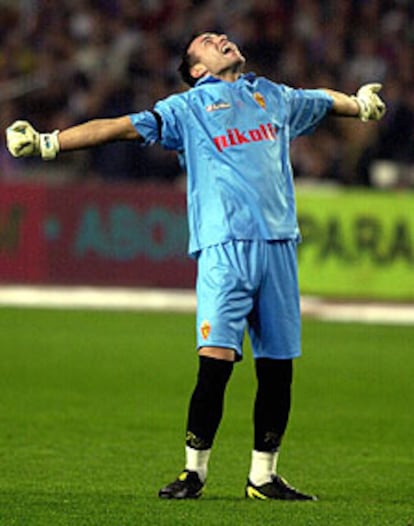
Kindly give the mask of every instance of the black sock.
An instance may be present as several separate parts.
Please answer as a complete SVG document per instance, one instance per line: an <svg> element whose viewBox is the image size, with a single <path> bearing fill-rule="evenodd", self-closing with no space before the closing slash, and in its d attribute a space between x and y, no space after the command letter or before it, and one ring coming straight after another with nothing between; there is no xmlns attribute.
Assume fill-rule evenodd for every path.
<svg viewBox="0 0 414 526"><path fill-rule="evenodd" d="M282 438L287 426L291 402L291 388L293 367L292 360L277 360L262 358L255 361L258 385L254 409L254 449L258 451L264 451L273 452L277 451L280 445Z"/></svg>
<svg viewBox="0 0 414 526"><path fill-rule="evenodd" d="M186 444L192 448L201 450L211 448L217 430L223 413L224 395L226 386L232 372L234 363L228 361L202 356L200 356L197 383L191 398L188 415Z"/></svg>

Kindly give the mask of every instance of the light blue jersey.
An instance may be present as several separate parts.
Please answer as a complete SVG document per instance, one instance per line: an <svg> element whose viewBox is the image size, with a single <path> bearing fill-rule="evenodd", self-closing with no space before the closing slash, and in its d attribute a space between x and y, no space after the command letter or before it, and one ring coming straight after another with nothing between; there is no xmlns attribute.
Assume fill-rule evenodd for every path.
<svg viewBox="0 0 414 526"><path fill-rule="evenodd" d="M251 73L241 76L236 82L226 82L210 76L199 80L194 88L159 101L154 108L154 112L146 111L130 115L131 121L147 145L159 141L164 148L178 151L186 167L188 186L187 197L189 232L189 254L196 254L203 248L233 240L278 240L297 239L299 235L296 213L292 168L289 158L290 141L296 137L310 133L332 107L333 100L325 91L295 89L275 83Z"/></svg>

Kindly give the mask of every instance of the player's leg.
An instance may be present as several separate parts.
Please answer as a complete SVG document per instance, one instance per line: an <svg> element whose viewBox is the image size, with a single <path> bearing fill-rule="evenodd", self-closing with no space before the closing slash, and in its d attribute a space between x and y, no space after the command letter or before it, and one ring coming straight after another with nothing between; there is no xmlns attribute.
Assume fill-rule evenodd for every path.
<svg viewBox="0 0 414 526"><path fill-rule="evenodd" d="M233 369L235 352L229 349L208 347L200 350L199 365L196 384L189 403L185 451L185 468L175 481L161 489L159 493L159 497L173 499L196 498L200 496L207 477L209 458L216 433L222 417L225 390Z"/></svg>
<svg viewBox="0 0 414 526"><path fill-rule="evenodd" d="M222 418L225 390L233 369L234 361L241 360L241 349L246 316L251 308L252 301L243 289L243 279L234 272L234 259L241 259L235 253L236 247L232 245L225 247L212 247L203 253L198 262L197 297L198 306L197 315L197 339L199 358L199 366L196 385L190 400L188 415L185 452L186 456L185 469L178 478L159 492L161 498L196 498L200 495L207 476L209 458L216 433Z"/></svg>
<svg viewBox="0 0 414 526"><path fill-rule="evenodd" d="M222 418L225 392L226 387L233 370L235 352L226 349L229 353L229 359L220 359L214 358L214 350L219 356L221 349L209 348L212 353L207 356L202 354L199 358L199 366L196 385L191 397L188 412L186 439L186 469L190 471L196 471L202 483L207 479L208 463L215 436Z"/></svg>
<svg viewBox="0 0 414 526"><path fill-rule="evenodd" d="M296 248L293 242L268 243L266 258L266 267L259 295L249 319L249 329L255 360L257 383L257 390L254 409L254 445L248 482L246 488L246 496L259 499L310 500L315 498L298 491L287 484L277 473L277 463L280 445L288 423L291 403L291 389L293 370L293 358L300 356L301 338L300 307L296 263Z"/></svg>
<svg viewBox="0 0 414 526"><path fill-rule="evenodd" d="M254 409L254 448L252 454L252 461L249 479L257 486L271 481L271 475L276 472L279 448L287 426L291 403L292 360L275 360L267 358L260 358L255 360L257 387Z"/></svg>
<svg viewBox="0 0 414 526"><path fill-rule="evenodd" d="M253 499L306 500L316 500L313 496L300 492L288 484L284 479L277 475L277 464L280 446L288 423L291 401L292 360L277 360L265 358L260 358L255 360L258 385L254 409L254 444L248 481L246 488L246 496Z"/></svg>

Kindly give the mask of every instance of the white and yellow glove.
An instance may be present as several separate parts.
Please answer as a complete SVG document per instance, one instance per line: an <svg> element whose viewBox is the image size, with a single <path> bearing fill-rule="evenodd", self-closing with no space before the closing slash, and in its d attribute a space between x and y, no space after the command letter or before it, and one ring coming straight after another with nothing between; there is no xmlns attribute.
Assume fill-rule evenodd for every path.
<svg viewBox="0 0 414 526"><path fill-rule="evenodd" d="M351 97L353 99L358 103L359 109L359 118L364 122L371 120L380 120L384 115L386 111L386 105L377 94L382 88L382 84L378 83L371 83L361 86L356 94Z"/></svg>
<svg viewBox="0 0 414 526"><path fill-rule="evenodd" d="M51 160L55 158L60 149L58 137L59 130L49 133L40 133L35 130L29 122L21 120L20 119L7 128L6 133L7 147L12 156L17 157L40 156L45 160Z"/></svg>

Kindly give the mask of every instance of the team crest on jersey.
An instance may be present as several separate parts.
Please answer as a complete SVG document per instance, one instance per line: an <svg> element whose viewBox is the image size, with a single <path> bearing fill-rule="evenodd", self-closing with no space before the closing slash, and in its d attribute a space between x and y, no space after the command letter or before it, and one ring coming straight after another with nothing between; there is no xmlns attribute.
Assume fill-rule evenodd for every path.
<svg viewBox="0 0 414 526"><path fill-rule="evenodd" d="M201 335L204 340L206 340L208 337L211 331L211 327L210 323L206 320L204 320L201 324L200 329Z"/></svg>
<svg viewBox="0 0 414 526"><path fill-rule="evenodd" d="M207 112L211 112L219 110L227 109L231 107L230 103L224 102L225 101L220 101L220 102L206 106L206 110Z"/></svg>
<svg viewBox="0 0 414 526"><path fill-rule="evenodd" d="M258 92L255 92L253 95L253 96L255 100L262 108L266 108L266 103L264 98L262 94Z"/></svg>

